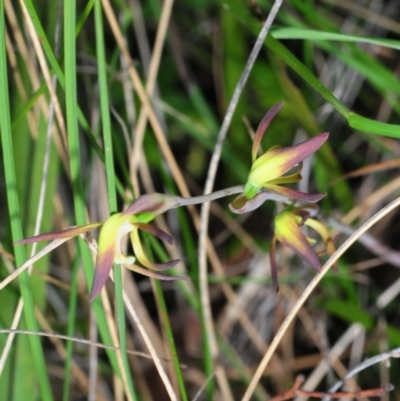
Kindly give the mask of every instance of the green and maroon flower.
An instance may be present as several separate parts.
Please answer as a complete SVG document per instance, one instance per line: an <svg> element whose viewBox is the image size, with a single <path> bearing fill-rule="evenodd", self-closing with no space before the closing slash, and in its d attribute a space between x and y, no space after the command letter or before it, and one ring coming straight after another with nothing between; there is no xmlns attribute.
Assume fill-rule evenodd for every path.
<svg viewBox="0 0 400 401"><path fill-rule="evenodd" d="M305 225L315 230L321 237L325 244L328 254L331 255L335 252L335 247L331 236L328 230L322 223L315 219L310 217L310 213L303 209L298 209L291 207L287 207L274 218L275 233L271 243L270 251L271 271L271 275L274 287L278 292L277 269L275 254L276 240L282 244L289 247L300 256L307 261L318 271L322 268L317 255L311 245L317 242L313 239L305 236L301 230L301 226Z"/></svg>
<svg viewBox="0 0 400 401"><path fill-rule="evenodd" d="M301 180L302 161L317 151L324 143L328 139L329 133L324 133L320 134L315 137L298 144L284 148L276 146L271 148L262 155L258 157L257 156L261 141L267 128L272 120L282 107L284 103L280 103L269 110L261 122L256 132L252 150L252 164L243 194L239 195L230 205L230 209L236 213L243 213L251 211L258 207L265 201L269 199L275 200L290 199L310 203L314 203L323 198L324 194L308 194L285 186L283 185L295 183Z"/></svg>
<svg viewBox="0 0 400 401"><path fill-rule="evenodd" d="M164 280L184 280L185 277L164 275L156 272L165 270L174 267L180 260L172 260L166 263L159 264L151 262L145 254L140 238L139 230L147 231L156 237L169 244L173 244L173 238L167 233L148 223L158 215L171 208L177 207L177 198L172 196L157 194L140 196L125 212L113 214L106 221L71 227L59 232L54 232L43 234L17 241L16 244L24 244L48 240L69 239L86 233L94 229L102 226L99 236L95 273L90 296L90 302L98 295L105 284L114 263L123 264L130 269L143 275ZM126 234L130 234L134 255L130 256L124 255L121 249L122 239ZM136 258L142 266L135 264Z"/></svg>

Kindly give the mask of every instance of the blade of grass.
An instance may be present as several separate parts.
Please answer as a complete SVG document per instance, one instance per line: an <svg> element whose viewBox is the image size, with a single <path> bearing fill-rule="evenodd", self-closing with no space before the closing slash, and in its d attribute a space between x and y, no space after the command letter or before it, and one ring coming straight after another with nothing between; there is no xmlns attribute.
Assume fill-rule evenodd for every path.
<svg viewBox="0 0 400 401"><path fill-rule="evenodd" d="M249 385L251 377L245 365L235 353L235 352L231 345L224 339L218 337L218 342L222 352L229 362L237 372L241 380L245 385ZM254 395L257 400L263 401L269 398L265 390L259 385L255 390Z"/></svg>
<svg viewBox="0 0 400 401"><path fill-rule="evenodd" d="M107 182L107 188L110 214L117 212L117 206L113 152L108 93L104 39L101 0L96 0L94 5L95 17L96 46L100 96L100 106L101 112L102 128L104 143L105 162ZM123 380L128 387L129 395L127 394L128 398L135 400L137 399L130 372L126 349L126 330L125 323L124 304L122 296L122 278L120 266L114 265L114 270L115 290L117 310L117 318L122 361L123 361Z"/></svg>
<svg viewBox="0 0 400 401"><path fill-rule="evenodd" d="M162 7L162 11L156 37L155 43L151 60L148 66L148 74L146 86L146 93L151 98L156 87L156 81L160 63L163 48L173 4L173 0L166 0ZM129 162L130 166L131 179L134 184L134 188L137 189L138 185L136 181L137 171L140 161L142 149L142 144L148 117L146 109L142 107L136 126L133 149L132 149Z"/></svg>
<svg viewBox="0 0 400 401"><path fill-rule="evenodd" d="M176 378L177 378L181 397L183 401L188 401L187 395L177 352L170 322L168 315L168 310L165 301L160 280L151 279L155 292L157 303L159 309L160 321L165 332L172 357Z"/></svg>
<svg viewBox="0 0 400 401"><path fill-rule="evenodd" d="M40 39L48 61L55 73L62 89L65 91L65 77L62 71L46 36L33 4L31 0L25 0L20 4L25 7L37 34ZM96 152L100 159L104 162L104 153L97 143L88 123L78 104L77 106L77 115L79 122L87 135L91 146ZM124 196L124 189L118 179L116 181L116 185L121 196Z"/></svg>
<svg viewBox="0 0 400 401"><path fill-rule="evenodd" d="M72 337L74 333L76 317L78 296L78 277L79 265L77 257L73 262L72 265L71 283L69 295L68 310L67 336ZM72 360L73 348L73 341L69 340L66 343L66 357L64 370L63 391L63 401L69 401L70 397L71 375Z"/></svg>
<svg viewBox="0 0 400 401"><path fill-rule="evenodd" d="M76 221L77 225L84 225L86 221L85 198L82 179L82 169L80 157L80 149L78 125L78 106L76 76L76 54L75 31L75 16L76 2L72 0L64 3L64 37L65 67L66 107L68 134L68 139L72 185L72 192ZM111 337L100 298L98 298L91 304L99 327L100 334L105 344L111 345L112 341ZM88 287L93 280L94 270L92 256L89 249L83 241L79 241L79 250L82 258L85 277ZM120 372L115 353L106 351L114 372Z"/></svg>
<svg viewBox="0 0 400 401"><path fill-rule="evenodd" d="M326 32L318 30L287 27L283 28L275 29L271 34L276 39L297 39L317 41L334 41L338 42L361 43L367 43L394 49L400 50L400 41L398 40L380 38L352 35L334 32Z"/></svg>
<svg viewBox="0 0 400 401"><path fill-rule="evenodd" d="M6 59L7 61L5 42L5 30L4 1L0 0L0 86L2 89L0 92L0 122L4 163L5 177L7 188L7 195L8 207L11 223L11 232L12 240L15 241L22 238L22 229L19 208L19 201L16 189L15 165L12 138L8 83ZM40 383L41 395L44 400L53 400L53 397L48 376L42 347L39 338L32 336L30 343L31 350L36 369L37 377ZM32 296L29 285L29 279L28 272L24 272L20 277L20 288L24 304L24 313L26 324L29 330L37 330L37 324L34 313L34 306ZM25 259L25 253L23 247L15 247L14 251L17 264L22 264Z"/></svg>
<svg viewBox="0 0 400 401"><path fill-rule="evenodd" d="M306 66L302 63L282 44L277 40L271 36L268 36L266 43L267 47L275 53L304 80L319 93L341 114L343 115L346 119L349 111L347 107L332 94Z"/></svg>
<svg viewBox="0 0 400 401"><path fill-rule="evenodd" d="M399 139L400 137L400 125L389 124L377 121L364 117L350 111L348 118L349 125L354 129L368 133L380 135L387 136Z"/></svg>

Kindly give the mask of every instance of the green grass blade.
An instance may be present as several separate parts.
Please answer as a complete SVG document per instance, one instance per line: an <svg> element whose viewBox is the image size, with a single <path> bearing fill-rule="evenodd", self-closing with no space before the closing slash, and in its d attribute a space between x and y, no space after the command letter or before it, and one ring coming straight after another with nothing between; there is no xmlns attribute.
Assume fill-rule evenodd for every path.
<svg viewBox="0 0 400 401"><path fill-rule="evenodd" d="M251 379L250 375L246 371L245 366L235 353L230 344L225 341L227 340L218 337L218 342L222 352L224 356L229 362L237 372L241 380L247 387ZM262 388L259 385L254 392L254 396L258 401L262 401L266 399L266 395Z"/></svg>
<svg viewBox="0 0 400 401"><path fill-rule="evenodd" d="M5 41L5 32L4 1L0 0L0 87L2 88L0 92L0 124L5 175L7 190L7 197L9 214L11 222L11 235L13 242L22 238L22 228L20 215L15 172L15 166L11 126L10 107L10 101L8 85L7 68L7 61ZM40 385L41 396L43 400L53 400L53 397L47 372L43 351L39 337L35 336L30 336L29 342L32 355L36 370L36 374ZM24 304L24 312L25 322L28 330L37 330L37 324L34 312L34 305L28 272L26 271L19 276L20 288ZM21 265L26 259L24 248L16 246L14 250L16 264Z"/></svg>
<svg viewBox="0 0 400 401"><path fill-rule="evenodd" d="M348 118L349 125L354 129L368 133L380 135L387 136L399 139L400 137L400 125L389 124L377 121L364 117L350 111Z"/></svg>
<svg viewBox="0 0 400 401"><path fill-rule="evenodd" d="M110 213L115 213L117 209L116 187L115 178L112 139L109 105L105 51L101 1L96 0L94 5L95 17L96 47L100 94L100 103L102 126L103 135L108 196ZM125 377L127 382L131 398L135 401L137 398L134 389L129 367L129 363L126 350L126 329L124 308L121 266L113 265L117 311L117 319L121 352Z"/></svg>
<svg viewBox="0 0 400 401"><path fill-rule="evenodd" d="M73 0L64 3L64 34L65 62L66 106L68 133L68 143L69 147L71 171L73 195L73 200L77 225L82 225L86 224L85 199L81 174L82 170L80 158L80 148L78 126L78 105L76 75L76 54L75 31L75 14L76 4ZM112 345L111 337L109 332L104 310L102 306L99 296L92 304L101 337L104 343L108 345ZM83 267L86 280L89 288L93 279L94 269L91 252L87 246L83 241L79 241L79 249L82 259ZM119 373L118 363L114 352L106 351L114 371Z"/></svg>
<svg viewBox="0 0 400 401"><path fill-rule="evenodd" d="M77 310L78 292L78 277L79 265L78 260L74 260L72 265L71 284L69 296L68 309L68 318L67 331L66 335L72 337L74 334L76 315ZM72 358L73 350L73 341L66 341L66 358L64 371L63 392L63 401L69 401L70 397L71 375Z"/></svg>
<svg viewBox="0 0 400 401"><path fill-rule="evenodd" d="M377 45L398 50L400 50L400 41L396 40L352 35L334 32L326 32L318 30L286 27L287 28L282 28L276 29L272 32L272 36L276 39L296 39L316 41L334 41L338 42L361 43L365 43Z"/></svg>
<svg viewBox="0 0 400 401"><path fill-rule="evenodd" d="M96 0L92 0L88 1L84 10L82 14L77 23L76 28L76 37L78 37L84 25L94 6L94 4Z"/></svg>
<svg viewBox="0 0 400 401"><path fill-rule="evenodd" d="M59 81L62 88L66 87L65 86L65 81L64 76L61 69L54 52L52 48L45 32L36 12L36 10L31 0L23 0L29 15L34 25L36 32L40 38L42 45L47 57L52 69L53 69Z"/></svg>
<svg viewBox="0 0 400 401"><path fill-rule="evenodd" d="M269 49L275 53L304 80L319 93L341 114L346 118L349 112L348 108L333 95L308 68L301 62L281 43L271 36L268 36L266 43Z"/></svg>
<svg viewBox="0 0 400 401"><path fill-rule="evenodd" d="M167 306L165 300L160 280L152 280L153 286L155 290L155 295L159 311L160 321L164 331L165 331L168 343L171 353L173 361L175 373L177 378L181 396L183 401L188 401L188 398L185 387L176 347L168 314ZM168 258L165 251L153 236L146 236L146 243L152 245L158 257L161 261L166 262ZM149 252L149 257L152 258L151 252Z"/></svg>
<svg viewBox="0 0 400 401"><path fill-rule="evenodd" d="M160 311L160 321L165 332L171 353L174 366L175 373L177 378L181 396L183 401L188 401L186 390L177 352L170 322L168 315L168 310L165 301L160 280L152 280L155 289L155 293L157 301Z"/></svg>

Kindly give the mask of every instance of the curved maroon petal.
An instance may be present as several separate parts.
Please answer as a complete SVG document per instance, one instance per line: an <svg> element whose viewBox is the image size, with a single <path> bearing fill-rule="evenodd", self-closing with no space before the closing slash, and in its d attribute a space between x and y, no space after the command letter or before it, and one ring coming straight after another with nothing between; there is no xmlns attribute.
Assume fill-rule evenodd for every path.
<svg viewBox="0 0 400 401"><path fill-rule="evenodd" d="M154 263L150 261L150 262L147 267L153 270L164 271L169 269L175 266L180 262L181 262L181 259L174 259L176 260L172 260L165 263Z"/></svg>
<svg viewBox="0 0 400 401"><path fill-rule="evenodd" d="M92 302L99 293L100 293L108 278L113 265L114 257L115 256L114 247L110 247L103 252L97 254L97 258L94 276L91 292L89 297L89 301Z"/></svg>
<svg viewBox="0 0 400 401"><path fill-rule="evenodd" d="M166 281L172 281L179 280L188 281L188 278L181 276L172 276L160 274L152 271L150 271L137 265L131 265L126 267L133 271L148 277L154 278Z"/></svg>
<svg viewBox="0 0 400 401"><path fill-rule="evenodd" d="M321 265L316 254L312 248L309 244L304 238L305 242L302 239L298 242L302 242L302 244L303 248L299 248L284 239L280 239L280 241L283 245L287 246L297 253L300 256L310 263L318 272L321 270Z"/></svg>
<svg viewBox="0 0 400 401"><path fill-rule="evenodd" d="M156 215L163 213L168 210L180 206L180 197L171 195L167 195L159 193L155 193L151 194L145 194L138 197L121 215L136 214L146 212Z"/></svg>
<svg viewBox="0 0 400 401"><path fill-rule="evenodd" d="M299 223L298 224L300 227L308 220L310 216L310 212L306 211L308 210L300 209L298 209L293 211L293 214L300 217L301 219Z"/></svg>
<svg viewBox="0 0 400 401"><path fill-rule="evenodd" d="M69 227L61 231L41 234L23 239L16 241L15 244L25 244L37 242L57 239L62 238L71 238L77 236L100 226L104 224L99 222L100 223L92 223L81 226L75 226Z"/></svg>
<svg viewBox="0 0 400 401"><path fill-rule="evenodd" d="M172 245L174 241L174 238L169 234L155 226L145 223L133 223L135 226L141 229L150 233L161 240L169 244L170 245Z"/></svg>
<svg viewBox="0 0 400 401"><path fill-rule="evenodd" d="M270 255L270 266L271 274L272 284L275 290L276 294L279 292L278 275L277 271L277 267L275 253L276 242L276 238L274 237L271 242L269 253Z"/></svg>
<svg viewBox="0 0 400 401"><path fill-rule="evenodd" d="M260 143L264 135L264 134L270 123L277 113L280 111L284 104L283 102L282 102L270 108L263 118L260 123L258 127L254 138L252 150L252 161L253 161L257 158L257 154Z"/></svg>
<svg viewBox="0 0 400 401"><path fill-rule="evenodd" d="M300 201L310 203L316 203L326 196L326 194L317 194L319 193L311 194L306 193L287 187L282 187L284 186L265 184L265 188L270 190L286 198L299 200Z"/></svg>

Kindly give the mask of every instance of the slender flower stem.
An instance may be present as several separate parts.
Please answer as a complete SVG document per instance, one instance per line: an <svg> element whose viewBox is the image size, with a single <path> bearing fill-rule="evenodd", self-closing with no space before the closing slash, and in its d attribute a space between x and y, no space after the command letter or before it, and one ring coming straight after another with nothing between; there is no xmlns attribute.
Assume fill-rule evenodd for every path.
<svg viewBox="0 0 400 401"><path fill-rule="evenodd" d="M187 198L179 198L179 203L176 207L185 206L199 204L206 203L204 202L209 202L228 196L235 194L241 193L245 190L243 185L237 185L205 195Z"/></svg>
<svg viewBox="0 0 400 401"><path fill-rule="evenodd" d="M275 0L270 13L267 18L258 36L242 74L236 87L223 121L211 159L204 191L205 195L212 191L223 144L231 122L233 114L249 75L280 7L283 0ZM219 352L213 324L208 288L207 273L206 246L210 205L205 203L201 209L198 249L199 277L200 297L202 308L202 320L205 327L205 334L209 348L208 357L211 357L213 365L218 357ZM209 374L213 367L211 366L207 373Z"/></svg>
<svg viewBox="0 0 400 401"><path fill-rule="evenodd" d="M192 205L201 204L213 201L218 199L236 194L244 193L244 185L238 185L231 187L227 188L208 194L194 197L186 198L179 197L174 207L180 207ZM309 211L311 216L315 216L319 209L315 204L309 204L306 202L302 202L297 199L292 199L289 197L284 195L278 194L268 189L263 189L259 190L265 195L262 202L263 203L268 200L279 202L287 203L291 201L293 206L301 206L308 211Z"/></svg>

